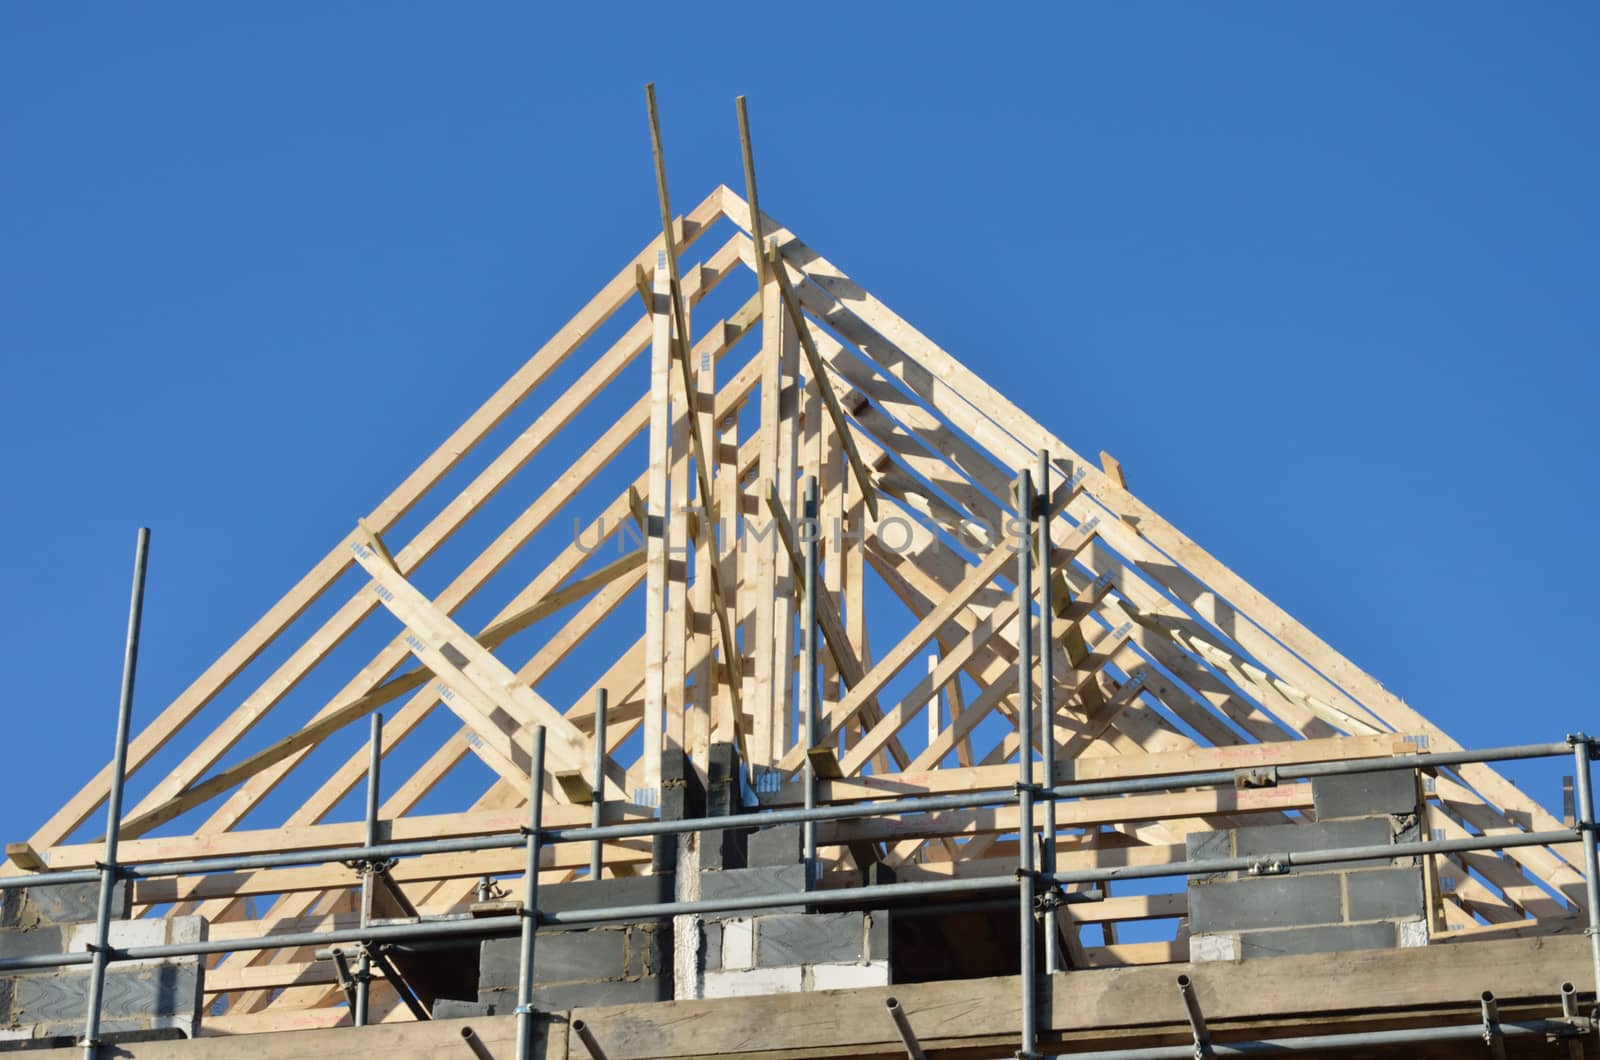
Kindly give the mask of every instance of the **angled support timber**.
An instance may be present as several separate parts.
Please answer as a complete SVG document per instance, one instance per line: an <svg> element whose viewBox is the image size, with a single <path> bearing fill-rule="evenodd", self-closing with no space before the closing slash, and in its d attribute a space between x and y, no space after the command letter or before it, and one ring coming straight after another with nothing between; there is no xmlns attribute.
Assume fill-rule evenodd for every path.
<svg viewBox="0 0 1600 1060"><path fill-rule="evenodd" d="M506 779L517 782L528 777L515 755L521 733L535 724L545 725L554 774L570 798L575 792L587 799L584 774L589 756L586 737L561 714L520 681L503 663L432 603L369 545L358 543L351 547L357 561L375 581L371 591L412 633L406 644L419 660L441 678L441 698L490 746L501 752L490 757L506 759L495 764L504 777L508 761L514 769ZM496 725L493 718L503 711L514 724ZM458 696L474 709L464 711L457 702Z"/></svg>

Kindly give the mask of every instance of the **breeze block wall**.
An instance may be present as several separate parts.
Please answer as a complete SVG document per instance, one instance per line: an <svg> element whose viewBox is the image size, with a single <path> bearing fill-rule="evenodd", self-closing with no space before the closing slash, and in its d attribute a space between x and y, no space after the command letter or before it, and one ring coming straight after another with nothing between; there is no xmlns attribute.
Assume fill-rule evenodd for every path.
<svg viewBox="0 0 1600 1060"><path fill-rule="evenodd" d="M889 961L889 915L885 910L808 912L803 904L747 914L709 918L704 922L702 995L711 998L887 985L891 980ZM701 872L701 898L804 892L806 887L801 824L783 824L750 831L745 843L745 867Z"/></svg>
<svg viewBox="0 0 1600 1060"><path fill-rule="evenodd" d="M1256 875L1234 872L1190 878L1187 894L1191 961L1250 959L1282 955L1426 945L1426 906L1422 867L1415 856L1392 859L1290 867L1288 872ZM1190 860L1230 857L1270 858L1275 854L1417 841L1419 794L1416 773L1400 769L1313 779L1314 821L1238 828L1188 835L1187 854Z"/></svg>
<svg viewBox="0 0 1600 1060"><path fill-rule="evenodd" d="M159 960L114 962L108 968L102 1002L102 1037L108 1041L196 1035L203 1006L203 970L198 956ZM7 890L0 899L0 959L87 951L94 939L100 884L87 883ZM20 1039L75 1039L83 1033L90 971L86 965L0 974L0 1045ZM123 880L114 891L110 944L119 948L202 941L206 936L205 922L201 917L131 920L129 884Z"/></svg>
<svg viewBox="0 0 1600 1060"><path fill-rule="evenodd" d="M669 919L584 927L545 927L536 935L534 1005L542 1010L668 1000L672 998L672 923ZM433 1013L436 1018L510 1014L516 1010L521 941L516 937L487 939L480 944L477 1002L438 1000ZM585 881L539 888L540 911L549 912L659 903L673 900L674 876L666 875Z"/></svg>

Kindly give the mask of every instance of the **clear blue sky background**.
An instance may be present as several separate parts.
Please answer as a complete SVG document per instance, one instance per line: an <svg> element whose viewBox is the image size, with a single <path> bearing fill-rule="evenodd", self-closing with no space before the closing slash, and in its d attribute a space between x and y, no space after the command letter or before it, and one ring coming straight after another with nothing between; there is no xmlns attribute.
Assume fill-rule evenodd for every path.
<svg viewBox="0 0 1600 1060"><path fill-rule="evenodd" d="M1594 705L1596 361L1598 8L1587 3L1258 4L703 6L461 4L5 4L0 16L0 307L6 500L0 534L6 768L0 771L0 837L23 838L109 757L134 527L156 528L137 718L147 720L382 497L657 228L641 86L658 81L676 204L686 210L718 181L741 186L732 97L750 95L765 207L1081 451L1115 453L1142 498L1464 742L1509 743L1600 724ZM1546 805L1557 803L1556 768L1527 776Z"/></svg>

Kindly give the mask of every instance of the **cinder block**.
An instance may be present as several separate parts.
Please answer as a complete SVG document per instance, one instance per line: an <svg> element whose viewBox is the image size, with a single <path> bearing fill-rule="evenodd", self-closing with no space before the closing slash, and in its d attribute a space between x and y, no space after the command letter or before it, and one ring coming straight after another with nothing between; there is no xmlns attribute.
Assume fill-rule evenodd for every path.
<svg viewBox="0 0 1600 1060"><path fill-rule="evenodd" d="M0 928L32 928L42 924L59 925L92 922L97 919L100 884L96 882L75 884L36 886L0 893ZM113 920L128 920L131 916L131 881L121 880L114 885L111 915Z"/></svg>
<svg viewBox="0 0 1600 1060"><path fill-rule="evenodd" d="M1342 919L1342 881L1337 874L1268 877L1190 887L1187 892L1190 931L1198 933L1340 923Z"/></svg>
<svg viewBox="0 0 1600 1060"><path fill-rule="evenodd" d="M1351 922L1420 917L1425 913L1421 868L1412 867L1380 869L1345 873L1348 918Z"/></svg>
<svg viewBox="0 0 1600 1060"><path fill-rule="evenodd" d="M1315 814L1319 820L1387 814L1415 814L1419 808L1415 772L1407 770L1390 770L1315 778L1312 782Z"/></svg>
<svg viewBox="0 0 1600 1060"><path fill-rule="evenodd" d="M703 980L703 996L707 998L750 996L780 993L800 992L803 987L804 968L798 966L783 968L759 968L750 970L707 972Z"/></svg>
<svg viewBox="0 0 1600 1060"><path fill-rule="evenodd" d="M752 920L744 918L724 920L722 934L722 968L733 971L748 970L754 966L754 926Z"/></svg>
<svg viewBox="0 0 1600 1060"><path fill-rule="evenodd" d="M542 982L619 979L624 976L628 953L629 932L626 926L581 931L538 932L535 946L535 979ZM515 988L520 974L520 940L514 937L486 939L480 948L479 991L508 987Z"/></svg>
<svg viewBox="0 0 1600 1060"><path fill-rule="evenodd" d="M536 984L533 991L533 1004L543 1011L593 1006L645 1003L671 999L673 991L670 983L666 979L653 978L575 983ZM498 1014L514 1013L517 1002L517 992L514 987L507 990L486 991L480 994L479 1003L492 1005Z"/></svg>
<svg viewBox="0 0 1600 1060"><path fill-rule="evenodd" d="M703 873L701 877L701 898L708 901L726 898L797 893L806 891L805 866L796 864L784 866L769 866L709 873ZM803 912L804 907L797 905L777 908L766 911Z"/></svg>
<svg viewBox="0 0 1600 1060"><path fill-rule="evenodd" d="M821 963L810 966L810 989L819 991L851 989L890 985L890 976L888 960L860 963Z"/></svg>
<svg viewBox="0 0 1600 1060"><path fill-rule="evenodd" d="M866 933L865 914L858 912L826 913L763 916L756 919L756 964L762 968L822 962L839 963L860 961L866 957Z"/></svg>
<svg viewBox="0 0 1600 1060"><path fill-rule="evenodd" d="M1247 932L1239 935L1240 955L1246 959L1287 955L1336 952L1355 950L1392 948L1396 946L1396 927L1389 922L1353 925L1333 925L1293 928L1275 931Z"/></svg>
<svg viewBox="0 0 1600 1060"><path fill-rule="evenodd" d="M103 1020L127 1023L128 1027L185 1026L191 1033L201 1008L201 975L197 958L184 958L179 960L142 962L134 966L112 966L106 976L103 998ZM18 977L12 980L11 1010L7 1022L21 1024L81 1023L86 1006L89 972L80 967Z"/></svg>
<svg viewBox="0 0 1600 1060"><path fill-rule="evenodd" d="M723 922L715 920L702 921L702 970L716 970L722 968L723 930Z"/></svg>
<svg viewBox="0 0 1600 1060"><path fill-rule="evenodd" d="M1191 833L1186 836L1186 861L1212 860L1233 857L1233 832L1229 830ZM1231 879L1232 874L1224 872L1193 875L1189 877L1190 884L1202 884Z"/></svg>
<svg viewBox="0 0 1600 1060"><path fill-rule="evenodd" d="M624 969L625 977L670 975L672 956L675 944L673 926L664 923L653 922L630 925L627 937L628 941Z"/></svg>
<svg viewBox="0 0 1600 1060"><path fill-rule="evenodd" d="M802 826L797 823L775 825L757 829L749 835L747 843L747 866L752 867L790 865L800 864L802 857Z"/></svg>
<svg viewBox="0 0 1600 1060"><path fill-rule="evenodd" d="M0 930L0 958L17 958L48 954L57 954L65 952L67 935L71 928L44 924L31 930Z"/></svg>
<svg viewBox="0 0 1600 1060"><path fill-rule="evenodd" d="M1391 842L1392 830L1390 817L1383 815L1326 822L1320 821L1246 827L1234 831L1237 856L1254 857L1283 853L1291 854L1355 846L1386 845ZM1294 866L1291 871L1297 874L1387 865L1384 861L1345 861L1318 865Z"/></svg>
<svg viewBox="0 0 1600 1060"><path fill-rule="evenodd" d="M1398 932L1399 946L1403 948L1419 947L1429 945L1429 928L1426 919L1401 921L1397 926Z"/></svg>
<svg viewBox="0 0 1600 1060"><path fill-rule="evenodd" d="M670 902L676 900L675 876L669 874L657 876L624 877L582 881L540 887L538 902L541 912L560 912Z"/></svg>
<svg viewBox="0 0 1600 1060"><path fill-rule="evenodd" d="M435 1000L431 1008L431 1019L442 1020L486 1017L496 1015L496 1006L491 1003L441 998Z"/></svg>
<svg viewBox="0 0 1600 1060"><path fill-rule="evenodd" d="M1238 957L1238 936L1230 933L1191 934L1189 942L1189 960L1194 963L1218 961L1232 961Z"/></svg>

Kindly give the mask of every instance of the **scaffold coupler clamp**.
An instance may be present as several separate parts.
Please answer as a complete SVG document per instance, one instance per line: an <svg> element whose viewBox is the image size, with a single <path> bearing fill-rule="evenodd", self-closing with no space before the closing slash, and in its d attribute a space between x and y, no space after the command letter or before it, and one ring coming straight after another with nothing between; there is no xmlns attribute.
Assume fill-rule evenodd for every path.
<svg viewBox="0 0 1600 1060"><path fill-rule="evenodd" d="M343 861L343 865L363 876L374 875L379 875L386 872L399 863L397 858L359 858Z"/></svg>
<svg viewBox="0 0 1600 1060"><path fill-rule="evenodd" d="M1600 760L1600 739L1593 738L1582 732L1568 734L1565 741L1571 746L1585 745L1590 760Z"/></svg>
<svg viewBox="0 0 1600 1060"><path fill-rule="evenodd" d="M1263 856L1250 862L1247 869L1247 875L1254 876L1284 875L1289 873L1289 857L1285 854L1276 854Z"/></svg>
<svg viewBox="0 0 1600 1060"><path fill-rule="evenodd" d="M1256 789L1277 787L1279 782L1277 766L1262 766L1264 767L1243 768L1235 771L1234 782L1236 790Z"/></svg>

